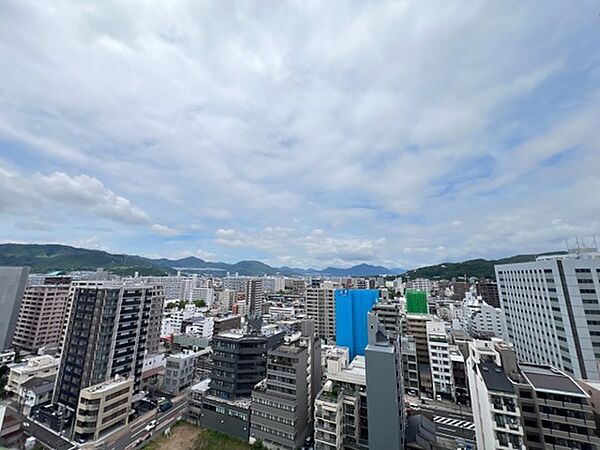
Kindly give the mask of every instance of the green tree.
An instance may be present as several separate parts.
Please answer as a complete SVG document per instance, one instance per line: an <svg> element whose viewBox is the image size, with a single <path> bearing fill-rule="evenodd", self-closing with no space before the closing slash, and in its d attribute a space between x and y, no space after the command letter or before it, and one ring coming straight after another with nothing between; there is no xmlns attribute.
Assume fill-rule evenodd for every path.
<svg viewBox="0 0 600 450"><path fill-rule="evenodd" d="M256 450L267 450L267 448L262 442L260 439L258 439L252 444L251 449Z"/></svg>
<svg viewBox="0 0 600 450"><path fill-rule="evenodd" d="M204 307L206 306L206 302L204 300L200 299L199 300L195 300L194 303L195 306L201 308L199 307Z"/></svg>

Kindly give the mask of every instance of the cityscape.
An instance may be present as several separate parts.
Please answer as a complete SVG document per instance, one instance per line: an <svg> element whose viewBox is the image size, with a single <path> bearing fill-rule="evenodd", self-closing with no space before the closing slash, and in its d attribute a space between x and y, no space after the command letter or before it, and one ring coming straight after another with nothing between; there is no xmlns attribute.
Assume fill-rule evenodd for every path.
<svg viewBox="0 0 600 450"><path fill-rule="evenodd" d="M600 8L593 1L495 2L393 0L376 2L139 0L99 2L10 0L0 2L0 450L600 450Z"/></svg>

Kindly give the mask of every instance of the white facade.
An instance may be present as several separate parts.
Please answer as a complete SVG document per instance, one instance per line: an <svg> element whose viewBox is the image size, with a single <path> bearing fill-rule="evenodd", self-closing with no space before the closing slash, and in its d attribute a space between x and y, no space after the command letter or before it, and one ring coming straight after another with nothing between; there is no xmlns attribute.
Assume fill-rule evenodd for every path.
<svg viewBox="0 0 600 450"><path fill-rule="evenodd" d="M183 331L181 329L183 321L191 318L195 316L200 316L203 314L202 309L197 307L193 304L186 304L184 309L176 308L163 311L163 317L161 325L161 331L160 336L164 338L176 333Z"/></svg>
<svg viewBox="0 0 600 450"><path fill-rule="evenodd" d="M497 368L501 366L500 355L494 350L495 341L483 341L475 340L469 344L469 355L466 365L466 369L476 434L477 447L488 450L514 449L525 450L523 437L524 431L521 425L521 412L518 406L517 396L513 390L508 388L510 384L503 372ZM497 426L500 422L514 424L513 428ZM507 440L511 445L501 445Z"/></svg>
<svg viewBox="0 0 600 450"><path fill-rule="evenodd" d="M431 280L424 278L417 278L413 280L408 280L405 285L406 289L419 290L426 292L428 296L430 295L433 285Z"/></svg>
<svg viewBox="0 0 600 450"><path fill-rule="evenodd" d="M583 252L574 254L540 257L535 262L501 265L495 267L501 305L506 317L509 341L513 343L518 359L523 362L552 365L575 377L596 381L600 380L600 296L600 254L596 252Z"/></svg>
<svg viewBox="0 0 600 450"><path fill-rule="evenodd" d="M189 294L188 301L193 302L201 300L205 302L205 304L209 307L211 306L214 300L214 296L215 296L213 288L209 287L192 287Z"/></svg>
<svg viewBox="0 0 600 450"><path fill-rule="evenodd" d="M445 323L441 321L429 321L426 324L428 346L434 398L438 395L446 397L452 396L454 391L453 387L452 364L450 356L448 337L446 332Z"/></svg>
<svg viewBox="0 0 600 450"><path fill-rule="evenodd" d="M285 278L281 277L262 277L263 287L263 291L266 293L276 293L285 290Z"/></svg>
<svg viewBox="0 0 600 450"><path fill-rule="evenodd" d="M184 331L188 334L192 334L196 336L206 337L208 339L212 339L214 327L214 317L202 317L200 318L194 318L192 324L187 326Z"/></svg>
<svg viewBox="0 0 600 450"><path fill-rule="evenodd" d="M322 283L321 288L310 287L306 289L306 313L308 317L313 319L315 324L315 331L316 335L329 342L334 342L336 337L336 320L335 315L336 311L335 304L335 290L339 288L341 284L333 282L327 281Z"/></svg>
<svg viewBox="0 0 600 450"><path fill-rule="evenodd" d="M503 310L487 304L482 298L470 291L466 293L463 305L464 315L460 320L465 330L473 337L481 337L485 336L492 337L497 337L507 341L509 340L506 323L506 318Z"/></svg>

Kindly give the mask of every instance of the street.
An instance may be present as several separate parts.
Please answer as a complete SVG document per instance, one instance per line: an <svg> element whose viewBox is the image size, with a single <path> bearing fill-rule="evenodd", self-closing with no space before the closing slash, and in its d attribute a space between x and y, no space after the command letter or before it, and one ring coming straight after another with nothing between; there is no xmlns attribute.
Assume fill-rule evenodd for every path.
<svg viewBox="0 0 600 450"><path fill-rule="evenodd" d="M60 436L55 432L48 429L38 424L31 419L23 416L13 406L9 404L8 407L16 416L18 416L22 423L28 423L28 426L23 426L24 431L29 435L34 437L41 443L47 447L54 450L68 450L77 448L73 443Z"/></svg>

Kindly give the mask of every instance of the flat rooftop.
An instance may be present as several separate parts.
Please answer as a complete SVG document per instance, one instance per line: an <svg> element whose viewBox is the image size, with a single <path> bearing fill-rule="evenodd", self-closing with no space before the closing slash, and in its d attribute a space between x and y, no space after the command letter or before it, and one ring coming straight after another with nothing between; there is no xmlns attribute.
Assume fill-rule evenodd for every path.
<svg viewBox="0 0 600 450"><path fill-rule="evenodd" d="M537 391L542 391L557 394L565 394L573 396L587 397L587 394L567 375L555 369L549 367L521 364L520 367L523 374Z"/></svg>
<svg viewBox="0 0 600 450"><path fill-rule="evenodd" d="M514 389L512 384L500 366L492 362L482 362L476 365L489 391L496 391L508 393L514 393Z"/></svg>

